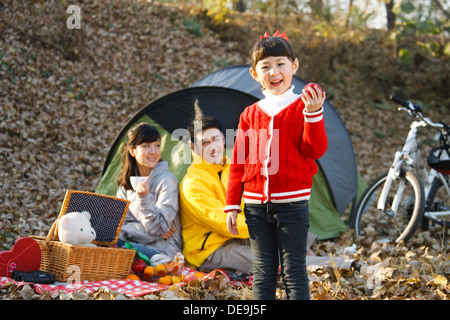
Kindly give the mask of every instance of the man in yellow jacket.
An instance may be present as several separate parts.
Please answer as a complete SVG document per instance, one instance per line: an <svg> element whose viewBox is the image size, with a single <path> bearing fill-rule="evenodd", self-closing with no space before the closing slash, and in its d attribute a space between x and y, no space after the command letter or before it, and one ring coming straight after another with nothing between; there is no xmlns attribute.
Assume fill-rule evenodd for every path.
<svg viewBox="0 0 450 320"><path fill-rule="evenodd" d="M206 116L201 116L196 119L188 129L191 135L191 146L193 157L193 161L186 174L180 184L180 204L183 244L183 254L188 264L200 270L212 270L218 268L231 269L248 274L252 272L252 256L247 226L243 214L238 215L237 224L239 232L239 236L233 236L227 229L226 214L224 210L230 163L224 153L225 149L225 141L220 124L216 119Z"/></svg>

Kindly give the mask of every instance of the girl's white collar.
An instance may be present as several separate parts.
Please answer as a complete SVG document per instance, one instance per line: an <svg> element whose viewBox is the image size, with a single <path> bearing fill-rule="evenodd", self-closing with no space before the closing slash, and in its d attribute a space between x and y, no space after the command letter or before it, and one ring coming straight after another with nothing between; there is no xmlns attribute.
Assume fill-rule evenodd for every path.
<svg viewBox="0 0 450 320"><path fill-rule="evenodd" d="M274 95L265 90L261 91L264 94L265 98L259 101L258 105L268 113L273 116L275 115L287 106L300 97L300 95L294 93L293 91L295 87L292 84L291 87L282 94L280 95Z"/></svg>

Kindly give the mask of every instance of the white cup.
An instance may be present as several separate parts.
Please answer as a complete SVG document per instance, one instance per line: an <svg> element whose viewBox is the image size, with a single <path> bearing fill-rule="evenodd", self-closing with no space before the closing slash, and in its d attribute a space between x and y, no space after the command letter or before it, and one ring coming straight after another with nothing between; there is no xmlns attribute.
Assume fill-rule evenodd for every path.
<svg viewBox="0 0 450 320"><path fill-rule="evenodd" d="M148 177L144 176L130 176L130 182L132 186L132 187L136 192L136 189L138 185L141 181L143 181Z"/></svg>

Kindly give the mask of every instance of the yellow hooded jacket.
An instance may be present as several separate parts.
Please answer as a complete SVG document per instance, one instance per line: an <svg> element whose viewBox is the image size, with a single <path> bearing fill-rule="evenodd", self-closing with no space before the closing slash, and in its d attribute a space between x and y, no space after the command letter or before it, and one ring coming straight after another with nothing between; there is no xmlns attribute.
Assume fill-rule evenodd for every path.
<svg viewBox="0 0 450 320"><path fill-rule="evenodd" d="M223 210L226 205L226 188L227 188L230 163L228 158L224 157L224 164L207 164L200 156L193 152L194 161L188 169L186 174L180 184L180 205L183 245L183 255L188 263L198 268L210 254L216 250L226 242L232 238L248 238L249 235L244 215L238 214L237 221L239 236L233 236L227 229L226 214Z"/></svg>

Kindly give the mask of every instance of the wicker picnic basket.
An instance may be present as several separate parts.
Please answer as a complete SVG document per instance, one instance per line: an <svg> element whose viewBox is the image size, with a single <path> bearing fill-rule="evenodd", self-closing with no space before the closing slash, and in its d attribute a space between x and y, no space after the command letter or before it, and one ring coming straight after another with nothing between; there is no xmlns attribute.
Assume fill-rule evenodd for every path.
<svg viewBox="0 0 450 320"><path fill-rule="evenodd" d="M66 194L59 216L50 228L47 237L37 236L31 236L40 245L42 254L40 270L48 272L54 275L57 281L77 280L98 281L110 279L121 279L126 277L129 273L136 251L129 249L113 247L116 243L130 202L127 200L89 192L69 190ZM87 211L91 214L91 223L96 232L96 239L92 242L97 246L81 246L60 242L58 238L58 221L65 213Z"/></svg>

